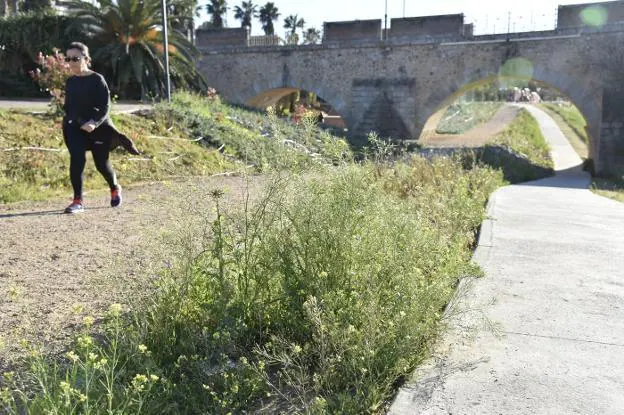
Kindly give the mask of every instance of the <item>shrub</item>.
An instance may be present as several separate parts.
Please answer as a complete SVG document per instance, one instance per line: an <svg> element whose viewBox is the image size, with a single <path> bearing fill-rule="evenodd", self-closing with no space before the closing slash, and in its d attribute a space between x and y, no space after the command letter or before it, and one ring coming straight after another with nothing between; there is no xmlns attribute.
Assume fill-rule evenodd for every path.
<svg viewBox="0 0 624 415"><path fill-rule="evenodd" d="M198 233L181 238L204 242L192 250L185 242L169 252L177 258L165 271L151 300L129 318L115 347L124 366L113 389L125 396L135 374L153 374L167 381L155 384L149 403L161 413L217 414L255 412L363 414L379 412L401 378L422 361L441 326L441 314L461 276L480 274L470 261L471 249L488 194L502 182L499 174L478 166L467 172L455 160L414 158L410 163L382 169L369 165L322 169L303 176L275 177L255 202L229 211L221 203L222 190L213 190L217 217L185 227ZM57 403L65 397L40 388L34 403L49 399ZM106 387L90 398L90 402L106 402ZM148 360L135 352L143 347L152 352ZM75 393L71 404L79 405L80 393ZM110 353L110 342L97 356Z"/></svg>
<svg viewBox="0 0 624 415"><path fill-rule="evenodd" d="M71 75L71 71L68 64L66 63L64 54L59 52L59 49L54 48L52 55L45 55L39 51L37 59L37 64L41 66L41 69L38 68L33 71L29 71L29 74L42 90L49 92L51 96L50 106L53 113L59 115L65 113L63 108L65 97L65 85L66 81Z"/></svg>

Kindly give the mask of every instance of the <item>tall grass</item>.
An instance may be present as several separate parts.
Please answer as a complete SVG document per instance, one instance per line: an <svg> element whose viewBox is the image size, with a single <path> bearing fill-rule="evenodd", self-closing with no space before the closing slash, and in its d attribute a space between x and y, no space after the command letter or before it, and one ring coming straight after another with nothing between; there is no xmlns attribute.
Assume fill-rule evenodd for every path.
<svg viewBox="0 0 624 415"><path fill-rule="evenodd" d="M243 161L258 171L304 168L319 163L336 163L351 158L351 153L345 141L317 128L313 117L304 119L299 125L281 121L274 112L269 111L268 115L223 104L218 100L206 100L193 93L182 92L175 95L170 104L157 105L155 109L157 116L163 117L168 125L184 129L190 136L201 137L208 146L221 149L225 154Z"/></svg>
<svg viewBox="0 0 624 415"><path fill-rule="evenodd" d="M127 114L113 115L114 123L134 141L143 154L138 157L130 157L121 149L112 152L111 160L122 185L143 181L207 175L228 171L283 169L302 169L312 165L339 163L352 157L348 144L343 140L318 129L311 118L297 125L278 119L274 114L266 115L234 107L190 93L180 92L173 95L172 103L162 103L140 116ZM43 199L69 192L69 155L65 147L60 126L61 120L50 115L27 114L15 111L0 111L0 203ZM105 188L106 184L89 161L85 170L85 189Z"/></svg>
<svg viewBox="0 0 624 415"><path fill-rule="evenodd" d="M88 378L98 386L85 391L87 373L75 369L83 360L66 359L64 369L56 370L52 389L35 383L27 400L16 380L7 380L4 397L9 414L32 408L51 413L84 413L87 399L91 413L111 413L107 390L116 390L112 413L125 413L126 398L137 393L137 379L144 385L139 398L148 406L132 407L131 413L186 414L269 413L379 413L402 378L421 362L442 325L441 314L461 276L481 272L469 261L475 233L483 218L486 198L503 181L500 174L478 166L466 171L459 162L441 158L432 162L416 158L393 167L344 165L330 169L321 167L302 175L275 176L261 195L236 209L221 205L222 189L214 189L215 219L206 219L206 227L193 226L180 240L202 241L199 245L181 244L179 249L169 251L178 258L173 267L165 269L151 300L128 315L121 330L96 353L95 362L115 347L119 364L113 373L114 386L107 386L106 377ZM78 392L61 395L64 387ZM148 383L152 374L159 380Z"/></svg>
<svg viewBox="0 0 624 415"><path fill-rule="evenodd" d="M574 104L562 104L546 102L542 104L542 106L560 115L563 119L583 141L585 145L589 145L589 141L586 130L587 124L582 114Z"/></svg>
<svg viewBox="0 0 624 415"><path fill-rule="evenodd" d="M516 183L544 178L554 174L554 165L550 153L550 148L543 135L537 122L528 111L521 109L516 117L509 126L495 137L490 144L486 145L477 158L480 162L495 168L501 169L504 174L505 179L511 183Z"/></svg>

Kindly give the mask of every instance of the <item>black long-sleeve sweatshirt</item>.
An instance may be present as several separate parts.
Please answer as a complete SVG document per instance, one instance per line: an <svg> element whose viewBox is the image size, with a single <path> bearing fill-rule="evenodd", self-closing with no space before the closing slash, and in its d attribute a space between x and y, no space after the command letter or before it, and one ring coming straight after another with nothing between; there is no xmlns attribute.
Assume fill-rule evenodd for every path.
<svg viewBox="0 0 624 415"><path fill-rule="evenodd" d="M109 124L110 98L110 94L108 86L103 76L98 73L94 72L85 76L72 76L67 79L65 89L66 94L65 99L65 119L77 122L79 126L91 120L94 122L96 128L104 123Z"/></svg>

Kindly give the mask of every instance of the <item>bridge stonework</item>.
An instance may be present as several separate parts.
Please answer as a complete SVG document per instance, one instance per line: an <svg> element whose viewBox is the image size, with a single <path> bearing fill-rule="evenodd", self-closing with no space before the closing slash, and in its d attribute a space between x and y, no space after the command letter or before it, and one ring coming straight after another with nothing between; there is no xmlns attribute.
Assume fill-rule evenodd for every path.
<svg viewBox="0 0 624 415"><path fill-rule="evenodd" d="M217 89L225 100L241 104L252 102L274 103L294 88L313 92L326 101L344 118L351 132L359 135L374 131L385 137L416 139L430 116L441 107L451 102L471 87L507 75L520 75L556 88L568 96L586 117L590 139L590 154L596 173L607 175L624 170L624 93L618 93L613 85L606 85L602 71L596 64L596 53L603 49L601 45L615 36L622 37L622 33L580 32L571 34L542 36L538 33L522 37L483 36L478 39L440 43L393 44L381 42L370 44L316 45L255 48L242 47L216 51L204 50L198 67L209 83Z"/></svg>

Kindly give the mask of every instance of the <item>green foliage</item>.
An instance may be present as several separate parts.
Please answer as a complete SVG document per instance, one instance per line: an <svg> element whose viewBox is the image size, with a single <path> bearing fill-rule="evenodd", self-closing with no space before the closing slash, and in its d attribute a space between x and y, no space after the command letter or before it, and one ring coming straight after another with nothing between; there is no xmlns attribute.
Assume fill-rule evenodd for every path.
<svg viewBox="0 0 624 415"><path fill-rule="evenodd" d="M52 0L23 0L20 10L23 12L35 12L33 13L49 11L52 9Z"/></svg>
<svg viewBox="0 0 624 415"><path fill-rule="evenodd" d="M256 113L222 104L217 100L202 100L196 95L189 93L177 93L170 104L155 106L156 112L166 119L167 123L183 129L192 136L201 137L210 145L221 149L225 154L243 161L258 171L289 169L301 169L307 166L319 164L339 163L350 159L351 154L346 142L318 129L313 119L309 117L298 124L290 124L279 119L271 109L267 115Z"/></svg>
<svg viewBox="0 0 624 415"><path fill-rule="evenodd" d="M171 103L156 104L153 111L143 116L127 115L113 115L114 123L134 141L143 154L139 157L128 158L122 150L115 150L110 157L121 182L126 183L210 174L242 168L241 163L259 171L290 169L301 169L307 166L326 164L338 164L350 160L351 153L346 142L318 129L313 119L305 118L297 125L284 122L273 114L266 115L221 104L214 92L209 90L211 99L188 93L175 93ZM0 111L0 148L10 151L0 151L0 202L4 203L27 199L44 199L69 190L68 168L69 158L63 143L60 119L53 115L37 115ZM90 162L85 171L85 188L96 188L105 184Z"/></svg>
<svg viewBox="0 0 624 415"><path fill-rule="evenodd" d="M172 104L159 104L147 119L119 115L115 121L125 131L153 128L153 134L204 136L207 144L265 170L278 171L266 179L266 188L258 195L248 195L241 206L225 205L222 188L197 197L213 197L215 213L200 212L185 219L184 232L173 236L166 252L170 259L147 302L135 304L134 311L121 318L119 307L111 308L112 317L102 328L104 342L95 344L92 336L82 334L61 366L39 358L25 375L6 377L0 395L5 413L177 414L278 413L380 413L398 383L424 359L443 324L442 314L461 276L481 274L470 258L489 193L502 184L502 174L481 166L449 159L428 160L418 157L388 166L393 147L377 139L371 148L373 163L351 164L344 142L321 134L306 117L299 125L284 123L271 113L267 116L224 105L214 95L210 101L188 93L175 95ZM137 140L137 146L150 155L157 140ZM51 125L38 138L55 135ZM206 164L199 158L189 162L197 168ZM12 162L12 166L25 164L30 158ZM6 126L15 125L16 119L7 119ZM0 113L4 117L18 117L13 113Z"/></svg>
<svg viewBox="0 0 624 415"><path fill-rule="evenodd" d="M274 26L274 22L279 18L280 14L277 7L275 6L274 2L268 2L260 8L259 13L259 20L261 21L263 30L266 36L275 34Z"/></svg>
<svg viewBox="0 0 624 415"><path fill-rule="evenodd" d="M313 27L307 29L304 33L304 44L316 44L320 43L321 39L321 31Z"/></svg>
<svg viewBox="0 0 624 415"><path fill-rule="evenodd" d="M66 353L61 364L55 362L48 366L49 362L34 348L31 353L29 377L17 377L12 373L4 373L1 379L0 402L6 413L21 413L22 408L28 408L28 413L39 414L49 413L62 414L127 414L154 413L160 409L153 404L156 391L161 394L170 387L168 380L160 377L151 360L151 352L142 344L132 350L121 350L125 323L120 316L121 305L113 304L110 308L103 329L104 346L97 343L88 330L92 328L94 317L84 317L86 332L78 336L74 348ZM23 392L24 387L36 388L41 392L32 396Z"/></svg>
<svg viewBox="0 0 624 415"><path fill-rule="evenodd" d="M502 105L500 102L458 102L449 106L445 112L435 131L440 134L461 134L482 123L490 120Z"/></svg>
<svg viewBox="0 0 624 415"><path fill-rule="evenodd" d="M69 156L64 146L60 124L61 120L53 115L38 115L0 111L0 148L7 151L0 151L0 204L20 200L44 199L70 191L69 176ZM123 150L114 150L111 155L111 161L122 183L128 184L148 180L162 180L168 178L210 174L234 168L234 163L223 158L221 154L215 151L209 151L197 143L190 142L189 137L178 129L168 130L163 119L156 117L149 119L133 115L124 114L113 117L120 130L133 138L137 146L144 154L140 157L129 158ZM85 173L85 188L92 189L105 186L104 181L89 161ZM149 138L155 136L162 138Z"/></svg>
<svg viewBox="0 0 624 415"><path fill-rule="evenodd" d="M538 123L527 110L522 109L512 123L502 132L494 138L493 144L507 148L529 160L533 165L553 169L553 162L550 153L550 149L545 139L542 134Z"/></svg>
<svg viewBox="0 0 624 415"><path fill-rule="evenodd" d="M178 257L164 273L149 303L140 306L115 346L129 367L116 376L115 390L123 390L136 372L168 380L148 400L160 413L219 414L265 411L271 413L379 413L393 392L397 380L409 374L427 355L428 348L441 327L441 315L460 277L481 273L470 261L476 230L483 218L486 198L501 182L500 174L477 166L466 172L460 163L448 159L428 160L416 158L388 169L366 164L318 170L299 176L275 176L256 200L228 211L221 201L222 189L212 191L216 214L185 228L184 240L200 240L202 245L189 250L187 243L169 244L171 255ZM61 397L34 386L38 403L47 399L58 404ZM92 395L90 402L106 402L106 389ZM151 350L150 360L136 359L136 350ZM112 354L107 346L96 356Z"/></svg>
<svg viewBox="0 0 624 415"><path fill-rule="evenodd" d="M212 191L217 214L208 227L210 238L202 238L204 245L178 258L177 266L166 270L152 301L133 318L119 349L133 353L142 345L152 352L149 362L137 361L138 369L126 373L154 373L169 382L150 401L164 413L204 413L221 414L259 411L293 413L377 413L392 393L396 380L408 374L426 355L428 347L440 328L442 311L461 276L480 272L469 262L476 229L483 218L483 208L490 192L501 184L500 174L478 167L466 172L459 163L444 158L431 162L416 157L408 163L381 169L372 165L340 167L303 176L275 177L255 204L246 204L243 209L226 211L221 202L222 190ZM189 227L205 235L206 228Z"/></svg>
<svg viewBox="0 0 624 415"><path fill-rule="evenodd" d="M67 80L72 74L67 63L65 61L65 55L55 48L53 55L43 55L41 52L38 57L37 62L42 68L29 72L31 76L40 87L43 90L47 91L51 96L51 100L50 104L51 110L54 114L60 115L64 114L63 106L65 99L65 84Z"/></svg>
<svg viewBox="0 0 624 415"><path fill-rule="evenodd" d="M589 145L589 141L586 129L587 124L582 114L575 105L564 103L545 103L541 104L548 109L560 115L570 127L583 141L587 145Z"/></svg>
<svg viewBox="0 0 624 415"><path fill-rule="evenodd" d="M605 178L594 178L591 187L592 191L602 196L607 197L624 203L624 174L620 174L619 177Z"/></svg>
<svg viewBox="0 0 624 415"><path fill-rule="evenodd" d="M81 1L74 1L67 4L75 20L75 27L79 28L97 43L92 55L95 62L107 76L111 89L123 97L127 97L126 91L131 84L139 87L138 98L143 99L150 97L163 97L165 89L164 54L162 27L161 2L157 0L121 0L113 2L109 0L102 0L96 5ZM200 91L205 90L207 86L203 78L196 68L195 59L199 56L199 52L188 40L185 33L172 29L169 33L168 53L170 57L171 81L177 89L188 88Z"/></svg>
<svg viewBox="0 0 624 415"><path fill-rule="evenodd" d="M242 1L241 6L236 6L235 11L234 18L241 21L241 27L247 27L251 29L252 23L253 18L258 17L258 13L257 6L251 1Z"/></svg>
<svg viewBox="0 0 624 415"><path fill-rule="evenodd" d="M305 20L303 18L299 18L297 14L294 15L290 15L285 18L284 23L284 28L288 30L287 35L287 43L296 45L299 41L299 36L296 29L303 29L305 24Z"/></svg>
<svg viewBox="0 0 624 415"><path fill-rule="evenodd" d="M4 45L0 50L0 71L16 80L10 90L8 85L4 87L6 92L0 91L6 95L27 96L39 96L36 89L31 87L33 83L27 75L28 70L35 70L39 53L51 54L55 48L67 46L71 41L87 41L86 36L79 31L71 27L72 19L66 16L58 16L52 11L47 11L43 13L21 13L4 18L0 18L0 45Z"/></svg>
<svg viewBox="0 0 624 415"><path fill-rule="evenodd" d="M227 0L211 0L206 6L207 13L211 15L210 23L211 22L213 28L224 28L224 23L223 19L226 14L227 10Z"/></svg>
<svg viewBox="0 0 624 415"><path fill-rule="evenodd" d="M467 166L477 163L502 171L505 180L511 183L517 183L540 179L554 174L553 165L549 147L544 138L537 122L528 111L522 109L512 123L502 132L496 136L492 142L484 147L463 154L463 163Z"/></svg>

